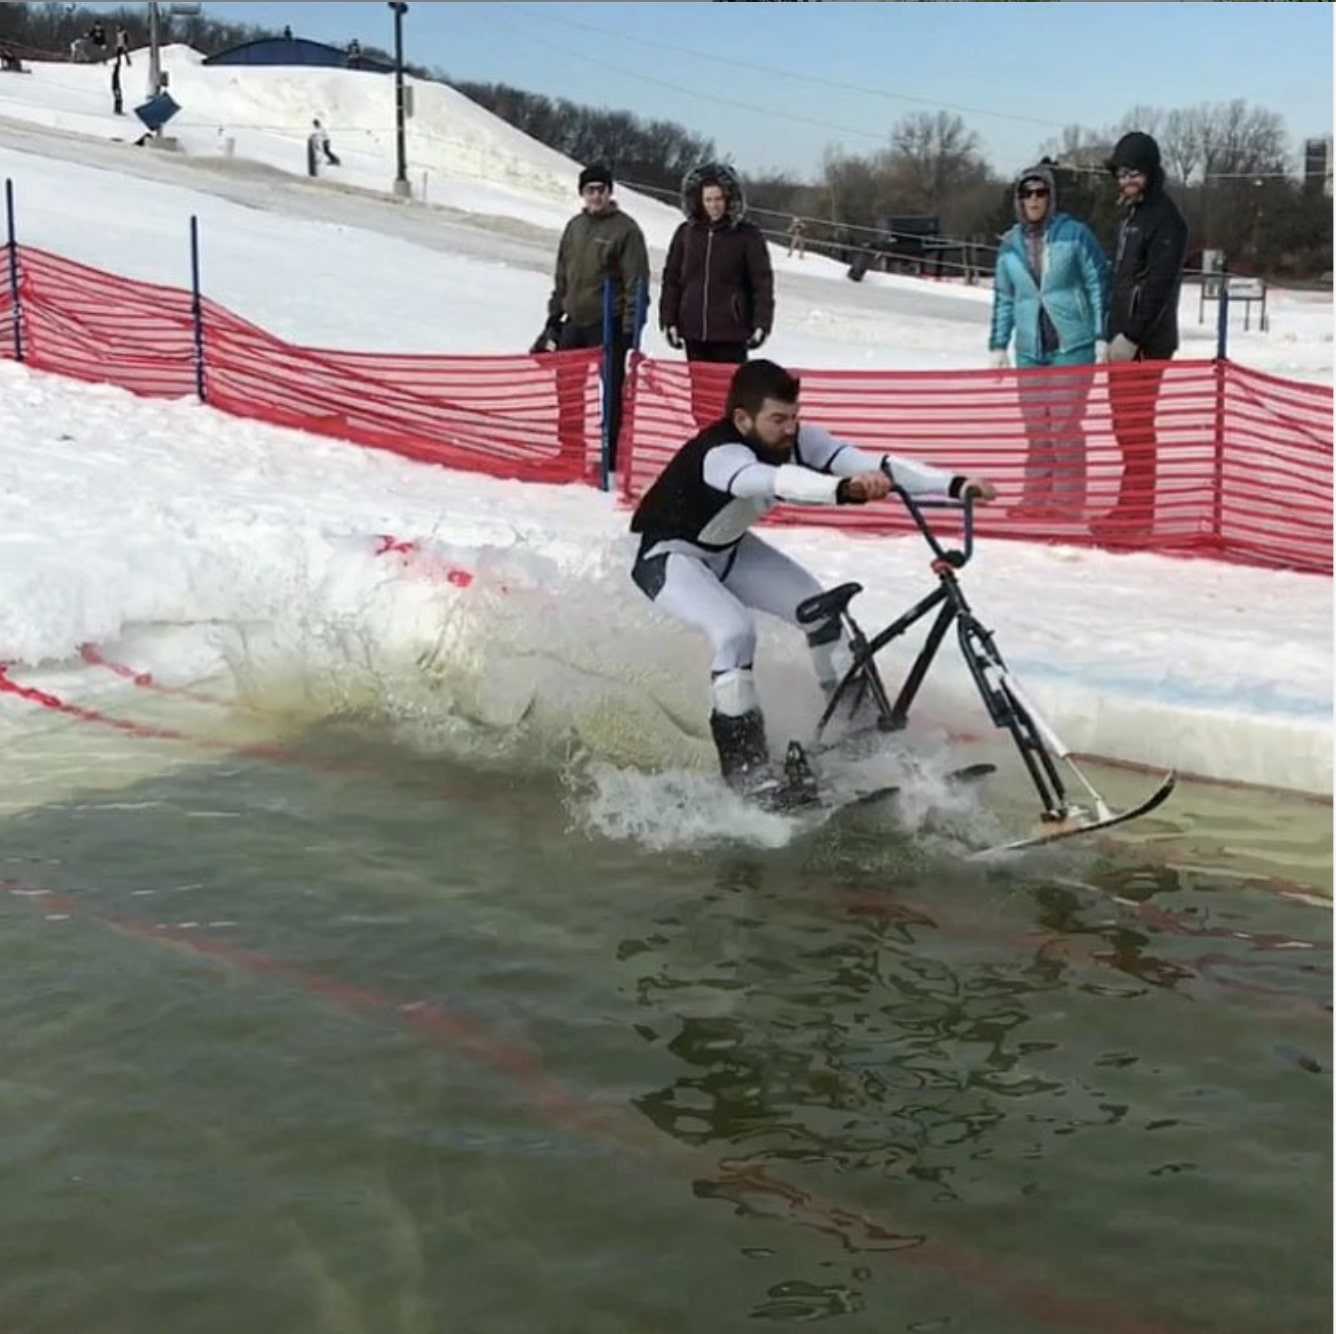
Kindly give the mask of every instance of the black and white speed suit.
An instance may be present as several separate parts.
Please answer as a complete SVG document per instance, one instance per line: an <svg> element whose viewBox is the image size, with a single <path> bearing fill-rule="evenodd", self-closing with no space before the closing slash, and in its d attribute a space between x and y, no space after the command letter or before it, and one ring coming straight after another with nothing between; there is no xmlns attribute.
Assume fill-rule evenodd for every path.
<svg viewBox="0 0 1336 1334"><path fill-rule="evenodd" d="M753 677L756 630L752 609L767 612L795 625L797 604L823 589L809 571L748 530L777 503L827 505L849 502L842 479L886 467L895 483L912 494L958 495L965 477L888 455L871 454L815 426L801 424L791 456L784 463L767 462L765 447L748 439L726 418L701 431L680 449L642 499L631 520L631 530L643 536L631 577L656 606L706 634L713 650L711 727L726 780L748 788L769 763L763 721ZM829 691L837 684L843 647L839 617L811 629L807 636L819 682Z"/></svg>

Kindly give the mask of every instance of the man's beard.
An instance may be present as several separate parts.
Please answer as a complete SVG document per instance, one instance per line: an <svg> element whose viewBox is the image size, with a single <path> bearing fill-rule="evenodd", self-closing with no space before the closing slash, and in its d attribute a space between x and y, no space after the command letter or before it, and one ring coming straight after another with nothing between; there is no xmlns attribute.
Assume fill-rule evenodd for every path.
<svg viewBox="0 0 1336 1334"><path fill-rule="evenodd" d="M763 462L776 466L780 466L790 460L792 447L789 443L777 446L771 446L764 443L754 430L740 433L743 441L749 445Z"/></svg>

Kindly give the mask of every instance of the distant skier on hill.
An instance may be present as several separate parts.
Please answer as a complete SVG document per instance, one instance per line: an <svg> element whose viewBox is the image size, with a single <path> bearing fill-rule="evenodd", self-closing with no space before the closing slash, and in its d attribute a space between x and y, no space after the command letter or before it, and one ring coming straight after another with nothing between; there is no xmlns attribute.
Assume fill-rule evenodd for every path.
<svg viewBox="0 0 1336 1334"><path fill-rule="evenodd" d="M319 159L322 154L324 161L330 165L341 166L341 161L332 149L328 132L322 125L320 120L317 118L312 121L313 129L308 138L308 174L316 177L319 173Z"/></svg>
<svg viewBox="0 0 1336 1334"><path fill-rule="evenodd" d="M121 63L124 58L128 66L129 61L128 56L119 49L116 52L111 75L111 89L113 100L113 113L118 116L124 115L123 104L123 98L120 71Z"/></svg>

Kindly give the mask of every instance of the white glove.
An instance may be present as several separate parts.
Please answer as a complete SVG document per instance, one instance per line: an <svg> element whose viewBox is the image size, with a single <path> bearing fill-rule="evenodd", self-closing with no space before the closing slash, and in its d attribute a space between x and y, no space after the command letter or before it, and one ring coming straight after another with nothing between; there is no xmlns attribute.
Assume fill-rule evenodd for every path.
<svg viewBox="0 0 1336 1334"><path fill-rule="evenodd" d="M768 336L767 331L759 327L754 329L751 336L747 341L747 347L752 350L759 349L766 340Z"/></svg>
<svg viewBox="0 0 1336 1334"><path fill-rule="evenodd" d="M1109 347L1107 342L1103 340L1096 340L1094 347L1094 360L1096 364L1105 364L1109 359Z"/></svg>
<svg viewBox="0 0 1336 1334"><path fill-rule="evenodd" d="M679 349L682 347L683 343L678 330L675 326L670 326L663 328L664 336L670 348Z"/></svg>
<svg viewBox="0 0 1336 1334"><path fill-rule="evenodd" d="M999 370L1007 368L1009 364L1009 358L1006 348L991 350L989 354L989 363L992 368Z"/></svg>
<svg viewBox="0 0 1336 1334"><path fill-rule="evenodd" d="M1109 345L1108 352L1108 359L1110 363L1132 362L1136 358L1139 348L1121 332L1113 338Z"/></svg>

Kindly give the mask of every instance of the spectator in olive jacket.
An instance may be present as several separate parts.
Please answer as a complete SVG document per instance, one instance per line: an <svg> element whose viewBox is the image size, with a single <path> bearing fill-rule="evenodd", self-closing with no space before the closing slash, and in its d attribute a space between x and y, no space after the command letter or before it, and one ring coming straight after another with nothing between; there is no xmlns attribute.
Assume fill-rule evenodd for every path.
<svg viewBox="0 0 1336 1334"><path fill-rule="evenodd" d="M773 320L773 276L767 244L760 230L745 218L745 195L736 171L726 164L705 164L688 171L682 182L681 203L686 220L678 227L670 246L662 278L660 323L670 347L685 347L689 362L745 363L748 350L759 348L770 333ZM693 376L693 407L698 420L717 418L726 381L719 381L718 403L698 403L697 380Z"/></svg>
<svg viewBox="0 0 1336 1334"><path fill-rule="evenodd" d="M566 224L559 245L547 323L533 350L546 351L599 347L603 345L603 289L605 277L613 279L615 319L612 362L608 369L610 410L609 431L614 465L625 358L634 337L636 291L642 282L648 291L649 266L645 240L639 226L619 209L612 195L614 182L610 168L596 163L581 170L577 184L584 208ZM558 386L562 404L568 406L558 433L568 441L578 430L570 405L578 401Z"/></svg>

